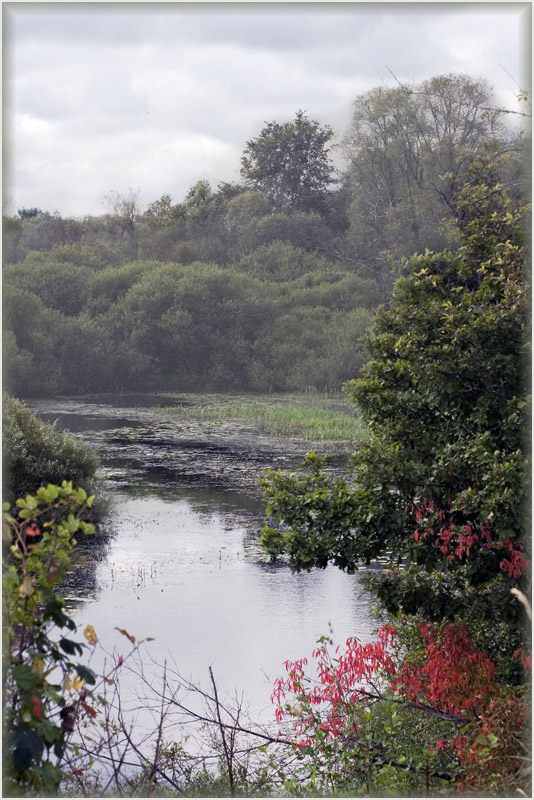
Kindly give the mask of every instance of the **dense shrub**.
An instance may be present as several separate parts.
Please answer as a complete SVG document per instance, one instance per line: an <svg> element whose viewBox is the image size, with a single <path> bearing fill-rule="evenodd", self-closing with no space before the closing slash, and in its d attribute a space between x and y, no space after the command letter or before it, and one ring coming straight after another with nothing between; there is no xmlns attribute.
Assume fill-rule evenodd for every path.
<svg viewBox="0 0 534 800"><path fill-rule="evenodd" d="M4 394L3 401L3 496L6 501L12 503L16 497L35 492L41 486L49 483L58 484L65 478L89 490L95 483L95 474L99 463L95 452L78 437L58 431L52 426L39 420L24 403Z"/></svg>

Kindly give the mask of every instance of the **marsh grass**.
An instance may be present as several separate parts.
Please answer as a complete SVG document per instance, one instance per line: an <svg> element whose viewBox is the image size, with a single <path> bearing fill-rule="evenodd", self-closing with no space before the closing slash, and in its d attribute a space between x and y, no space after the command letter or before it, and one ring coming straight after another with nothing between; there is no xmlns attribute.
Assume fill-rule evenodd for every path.
<svg viewBox="0 0 534 800"><path fill-rule="evenodd" d="M190 405L178 405L173 409L181 415L207 419L241 422L250 426L256 426L262 431L271 435L282 435L305 440L322 440L329 441L344 440L359 441L365 436L366 426L354 410L340 395L310 394L305 395L269 396L254 399L242 396L207 395Z"/></svg>

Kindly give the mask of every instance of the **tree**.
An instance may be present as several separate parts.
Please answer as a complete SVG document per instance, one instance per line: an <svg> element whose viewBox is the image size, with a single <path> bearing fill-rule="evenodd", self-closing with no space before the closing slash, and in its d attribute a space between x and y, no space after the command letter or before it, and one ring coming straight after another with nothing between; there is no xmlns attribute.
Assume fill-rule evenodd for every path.
<svg viewBox="0 0 534 800"><path fill-rule="evenodd" d="M248 253L263 245L267 245L277 242L285 242L308 251L324 253L328 253L331 236L328 226L323 217L316 211L296 211L290 215L283 213L274 213L259 217L252 217L237 230L235 237L236 242L235 251L238 256Z"/></svg>
<svg viewBox="0 0 534 800"><path fill-rule="evenodd" d="M17 212L20 219L23 220L45 215L38 207L33 207L29 209L23 208L18 210Z"/></svg>
<svg viewBox="0 0 534 800"><path fill-rule="evenodd" d="M367 343L373 358L348 388L369 426L369 442L354 455L355 473L350 484L340 478L332 483L323 472L321 459L313 453L308 459L309 472L303 477L271 471L264 483L269 513L285 524L285 529L265 528L262 541L273 556L285 552L294 570L324 567L330 561L351 573L362 563L389 552L392 566L370 582L387 610L419 614L436 620L461 616L474 621L490 655L501 658L500 668L512 677L511 653L523 642L521 609L509 590L515 586L526 588L528 567L525 533L528 490L528 446L524 438L527 401L524 380L529 307L524 262L523 204L509 196L480 164L472 169L476 181L458 194L456 212L461 240L457 250L413 256L409 275L397 281L390 309L380 309ZM408 559L409 568L398 569L401 559Z"/></svg>
<svg viewBox="0 0 534 800"><path fill-rule="evenodd" d="M128 194L124 195L112 190L104 199L111 212L111 223L118 230L120 240L125 235L127 236L130 244L130 250L129 254L135 261L138 251L138 229L141 218L141 211L139 203L139 191L135 192L130 188Z"/></svg>
<svg viewBox="0 0 534 800"><path fill-rule="evenodd" d="M17 217L10 217L4 216L2 220L3 224L2 228L3 238L3 262L9 264L13 264L17 262L18 258L18 248L23 230L23 224L21 219Z"/></svg>
<svg viewBox="0 0 534 800"><path fill-rule="evenodd" d="M93 272L112 265L117 265L120 260L117 254L107 243L98 242L93 245L83 244L67 244L54 246L48 251L31 250L24 259L23 266L30 265L66 264L84 268Z"/></svg>
<svg viewBox="0 0 534 800"><path fill-rule="evenodd" d="M159 199L150 204L144 214L145 219L152 225L163 224L168 224L174 222L177 218L180 207L174 206L172 204L172 197L168 194L163 194Z"/></svg>
<svg viewBox="0 0 534 800"><path fill-rule="evenodd" d="M294 121L281 124L274 122L268 123L257 138L248 142L242 158L241 174L248 188L260 190L266 196L275 212L290 213L294 211L324 211L325 196L332 179L333 169L328 156L329 150L326 146L333 135L332 128L308 119L305 112L298 110Z"/></svg>
<svg viewBox="0 0 534 800"><path fill-rule="evenodd" d="M454 196L464 180L466 167L490 147L493 153L510 148L511 133L505 130L500 111L491 111L491 90L484 82L461 75L442 75L412 87L401 85L393 89L377 88L359 96L355 101L353 121L343 143L350 160L349 178L353 197L351 208L349 238L354 262L363 270L384 269L385 263L380 253L388 250L396 259L427 248L438 250L451 244L441 226L443 219L454 217Z"/></svg>
<svg viewBox="0 0 534 800"><path fill-rule="evenodd" d="M88 298L88 286L90 275L85 267L68 262L64 263L48 258L41 263L27 259L23 264L6 267L4 279L6 283L15 286L22 291L31 292L39 297L48 308L53 308L69 316L75 316L83 310Z"/></svg>
<svg viewBox="0 0 534 800"><path fill-rule="evenodd" d="M295 247L290 244L276 240L272 244L259 247L241 258L234 268L265 280L288 281L310 272L325 272L329 269L333 269L334 265L316 254L307 252L301 248Z"/></svg>

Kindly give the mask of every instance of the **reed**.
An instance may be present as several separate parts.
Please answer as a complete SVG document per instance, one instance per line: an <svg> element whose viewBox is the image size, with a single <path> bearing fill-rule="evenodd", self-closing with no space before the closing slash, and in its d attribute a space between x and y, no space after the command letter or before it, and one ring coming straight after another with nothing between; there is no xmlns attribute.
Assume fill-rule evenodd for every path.
<svg viewBox="0 0 534 800"><path fill-rule="evenodd" d="M192 416L207 419L231 420L257 427L263 432L273 435L283 435L306 440L323 440L327 441L346 440L359 441L365 436L366 426L353 409L346 404L338 397L307 395L269 396L264 399L251 399L240 397L205 396L202 401L191 406L177 406L176 411L185 416Z"/></svg>

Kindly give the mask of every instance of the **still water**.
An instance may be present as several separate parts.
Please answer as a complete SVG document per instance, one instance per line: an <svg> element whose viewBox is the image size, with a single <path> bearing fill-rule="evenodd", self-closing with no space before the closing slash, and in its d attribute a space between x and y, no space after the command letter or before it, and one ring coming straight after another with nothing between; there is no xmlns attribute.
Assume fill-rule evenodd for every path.
<svg viewBox="0 0 534 800"><path fill-rule="evenodd" d="M353 636L368 641L375 626L369 612L370 599L356 576L348 576L334 568L293 575L284 564L270 565L259 547L258 536L264 521L264 508L257 482L263 466L291 468L308 447L273 439L257 431L211 420L185 419L160 396L158 409L154 398L129 397L118 406L115 398L27 402L41 417L84 437L99 452L106 489L115 499L105 526L109 534L104 545L90 548L89 562L79 568L66 591L76 602L75 618L80 625L92 624L106 649L128 652L128 642L115 628L124 628L137 639L152 638L142 649L154 661L174 660L182 676L206 684L211 665L221 691L227 695L243 692L252 714L265 719L273 713L270 698L274 679L284 674L284 661L311 655L318 637L332 629L336 645Z"/></svg>

